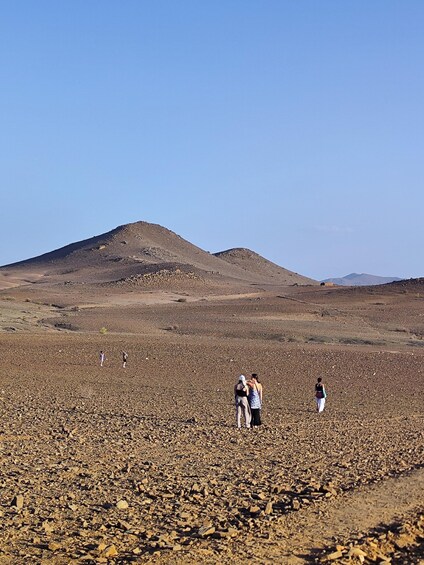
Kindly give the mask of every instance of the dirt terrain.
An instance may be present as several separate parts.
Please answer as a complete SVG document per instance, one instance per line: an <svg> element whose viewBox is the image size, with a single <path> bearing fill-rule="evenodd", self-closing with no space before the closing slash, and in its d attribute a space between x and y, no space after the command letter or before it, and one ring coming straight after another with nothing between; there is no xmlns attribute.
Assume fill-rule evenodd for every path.
<svg viewBox="0 0 424 565"><path fill-rule="evenodd" d="M278 273L259 256L245 250L225 252L227 268L208 274L192 249L185 248L185 264L141 263L137 271L130 260L121 275L114 260L92 266L89 252L74 243L77 257L58 251L50 257L0 269L3 286L0 295L0 460L0 564L47 563L288 563L422 563L424 556L424 338L424 279L419 279L377 287L327 289L300 277L294 284L274 280ZM263 425L257 430L235 428L233 388L239 374L259 373L264 389ZM323 377L329 395L324 413L315 412L313 389L317 376ZM122 247L137 252L133 227L126 234ZM121 367L122 350L129 353L127 368ZM99 365L99 350L106 352L105 366ZM172 236L169 253L176 253ZM104 246L104 235L94 244ZM62 275L72 265L73 273Z"/></svg>

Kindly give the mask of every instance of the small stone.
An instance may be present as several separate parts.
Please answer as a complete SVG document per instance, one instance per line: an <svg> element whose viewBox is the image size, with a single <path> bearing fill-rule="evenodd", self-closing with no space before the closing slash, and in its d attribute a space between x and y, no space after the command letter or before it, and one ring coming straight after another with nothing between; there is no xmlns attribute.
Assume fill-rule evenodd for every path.
<svg viewBox="0 0 424 565"><path fill-rule="evenodd" d="M401 533L394 541L395 544L398 549L404 549L404 548L414 544L415 540L416 539L412 536L408 534L404 533Z"/></svg>
<svg viewBox="0 0 424 565"><path fill-rule="evenodd" d="M45 520L42 524L42 526L46 534L49 534L53 532L54 528L54 524Z"/></svg>
<svg viewBox="0 0 424 565"><path fill-rule="evenodd" d="M366 552L365 552L358 547L352 547L349 551L348 557L358 557L359 559L367 557L367 556Z"/></svg>
<svg viewBox="0 0 424 565"><path fill-rule="evenodd" d="M127 501L122 499L117 502L116 507L121 510L126 509L130 506L129 505Z"/></svg>
<svg viewBox="0 0 424 565"><path fill-rule="evenodd" d="M206 525L199 528L198 533L201 537L205 537L213 534L214 532L215 534L215 527L211 525Z"/></svg>
<svg viewBox="0 0 424 565"><path fill-rule="evenodd" d="M12 501L11 506L13 506L17 509L22 509L24 503L24 499L22 494L21 496L20 494L14 497Z"/></svg>
<svg viewBox="0 0 424 565"><path fill-rule="evenodd" d="M103 553L103 556L108 558L110 557L114 557L118 555L118 552L115 546L113 544L106 547Z"/></svg>
<svg viewBox="0 0 424 565"><path fill-rule="evenodd" d="M336 545L336 550L338 551L342 551L346 550L346 546L340 545Z"/></svg>
<svg viewBox="0 0 424 565"><path fill-rule="evenodd" d="M172 551L180 551L182 550L182 546L180 544L176 544L172 546Z"/></svg>
<svg viewBox="0 0 424 565"><path fill-rule="evenodd" d="M259 506L253 505L249 507L249 513L252 515L258 514L260 511L261 510Z"/></svg>
<svg viewBox="0 0 424 565"><path fill-rule="evenodd" d="M273 506L272 502L269 501L266 506L264 511L266 515L269 515L273 513Z"/></svg>
<svg viewBox="0 0 424 565"><path fill-rule="evenodd" d="M56 551L62 548L61 544L53 541L51 541L48 545L48 549L52 551Z"/></svg>
<svg viewBox="0 0 424 565"><path fill-rule="evenodd" d="M325 561L333 561L342 557L343 557L343 553L340 551L336 551L330 554L325 557Z"/></svg>

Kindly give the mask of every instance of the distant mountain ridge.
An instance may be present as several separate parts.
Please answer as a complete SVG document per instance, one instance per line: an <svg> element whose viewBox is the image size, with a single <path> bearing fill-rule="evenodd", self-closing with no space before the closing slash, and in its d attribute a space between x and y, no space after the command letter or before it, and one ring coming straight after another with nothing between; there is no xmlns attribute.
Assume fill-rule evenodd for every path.
<svg viewBox="0 0 424 565"><path fill-rule="evenodd" d="M338 278L331 278L325 279L321 282L327 283L331 283L342 286L371 286L385 284L403 280L398 277L385 277L369 274L364 273L360 274L356 273L351 273L351 274Z"/></svg>

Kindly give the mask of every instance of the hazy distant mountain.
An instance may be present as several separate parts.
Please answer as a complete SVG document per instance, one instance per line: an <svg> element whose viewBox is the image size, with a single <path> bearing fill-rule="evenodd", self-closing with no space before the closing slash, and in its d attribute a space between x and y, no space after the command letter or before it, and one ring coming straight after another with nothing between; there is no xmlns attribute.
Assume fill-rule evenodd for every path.
<svg viewBox="0 0 424 565"><path fill-rule="evenodd" d="M342 286L370 286L384 284L402 280L401 278L397 277L383 277L364 273L360 274L356 273L352 273L340 278L329 278L320 282L330 282Z"/></svg>

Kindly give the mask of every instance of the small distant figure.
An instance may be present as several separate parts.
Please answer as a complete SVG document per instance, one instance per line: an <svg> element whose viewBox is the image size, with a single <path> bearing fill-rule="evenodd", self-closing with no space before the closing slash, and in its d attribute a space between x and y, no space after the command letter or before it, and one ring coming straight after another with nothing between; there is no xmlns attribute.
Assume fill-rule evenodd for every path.
<svg viewBox="0 0 424 565"><path fill-rule="evenodd" d="M128 359L128 353L124 351L122 351L122 367L125 368L126 368L126 364Z"/></svg>
<svg viewBox="0 0 424 565"><path fill-rule="evenodd" d="M105 361L105 353L102 351L100 351L99 355L100 365L102 368Z"/></svg>
<svg viewBox="0 0 424 565"><path fill-rule="evenodd" d="M236 424L238 429L242 428L241 427L241 418L243 414L243 416L246 428L250 428L251 418L251 414L250 407L248 401L249 388L247 385L246 378L244 375L240 375L238 381L234 387L234 391L236 412Z"/></svg>
<svg viewBox="0 0 424 565"><path fill-rule="evenodd" d="M262 385L257 374L253 373L250 379L247 383L249 388L249 392L248 399L251 411L251 427L253 428L261 425L261 413L263 393Z"/></svg>
<svg viewBox="0 0 424 565"><path fill-rule="evenodd" d="M317 411L320 412L324 411L326 397L327 397L324 384L322 382L322 378L318 376L317 382L315 385L315 395L317 407Z"/></svg>

